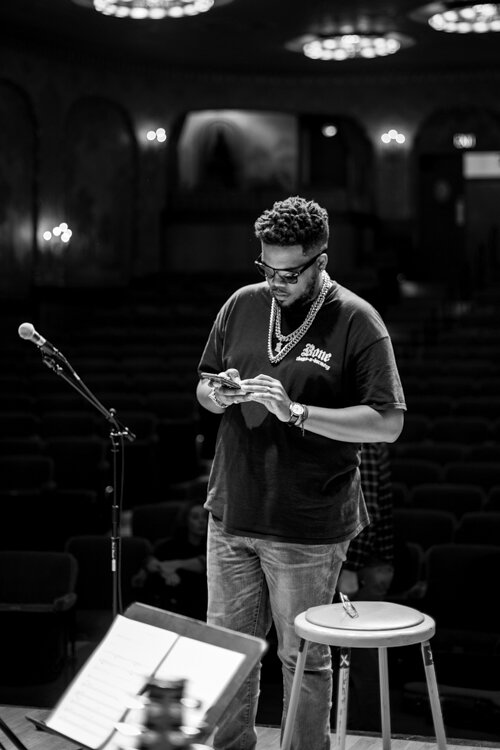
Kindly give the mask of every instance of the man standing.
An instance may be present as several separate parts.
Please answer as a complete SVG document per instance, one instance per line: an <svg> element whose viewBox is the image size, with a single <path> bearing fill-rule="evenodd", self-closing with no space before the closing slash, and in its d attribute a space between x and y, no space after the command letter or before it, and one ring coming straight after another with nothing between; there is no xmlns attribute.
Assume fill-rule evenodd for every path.
<svg viewBox="0 0 500 750"><path fill-rule="evenodd" d="M283 670L285 718L299 643L294 630L294 616L312 606L331 603L340 569L350 542L369 521L360 486L359 453L362 442L394 442L402 431L405 402L389 335L378 313L368 303L330 279L326 271L329 230L327 212L316 203L297 196L278 202L255 221L255 233L261 244L261 256L254 264L266 281L241 288L230 297L218 313L199 364L199 372L225 373L240 387L232 389L202 376L197 389L198 401L209 411L223 414L218 433L206 504L210 514L207 555L208 595L208 623L265 638L274 620ZM294 750L326 750L329 746L332 677L330 648L316 643L309 650L293 743ZM256 744L255 719L259 690L258 667L243 686L215 735L216 750L252 750Z"/></svg>

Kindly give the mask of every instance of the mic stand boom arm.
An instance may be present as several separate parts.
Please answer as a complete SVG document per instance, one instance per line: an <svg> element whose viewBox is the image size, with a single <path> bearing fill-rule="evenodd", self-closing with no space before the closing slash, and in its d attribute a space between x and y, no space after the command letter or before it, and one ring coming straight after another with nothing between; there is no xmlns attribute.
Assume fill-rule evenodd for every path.
<svg viewBox="0 0 500 750"><path fill-rule="evenodd" d="M113 618L122 612L121 587L121 543L120 532L121 510L123 503L124 471L124 460L123 451L125 439L132 443L137 436L117 419L115 409L107 409L84 383L66 358L52 356L46 352L42 352L42 362L62 378L93 406L96 410L100 412L111 425L110 431L111 451L113 458L113 484L105 488L105 493L111 500L111 562L112 584L112 608Z"/></svg>

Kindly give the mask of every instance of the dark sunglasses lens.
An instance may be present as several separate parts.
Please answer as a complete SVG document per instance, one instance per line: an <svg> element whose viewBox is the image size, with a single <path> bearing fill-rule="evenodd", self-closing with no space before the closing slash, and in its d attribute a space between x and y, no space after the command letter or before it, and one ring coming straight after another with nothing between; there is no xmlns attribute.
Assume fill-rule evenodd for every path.
<svg viewBox="0 0 500 750"><path fill-rule="evenodd" d="M262 264L255 262L255 265L259 274L265 278L269 275L270 275L268 271Z"/></svg>

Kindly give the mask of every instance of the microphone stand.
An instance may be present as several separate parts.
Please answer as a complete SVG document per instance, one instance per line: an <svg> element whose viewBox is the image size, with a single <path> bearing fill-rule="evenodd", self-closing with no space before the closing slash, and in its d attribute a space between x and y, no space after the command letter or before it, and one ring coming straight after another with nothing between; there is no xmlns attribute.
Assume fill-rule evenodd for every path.
<svg viewBox="0 0 500 750"><path fill-rule="evenodd" d="M96 410L100 412L111 425L110 430L111 451L113 458L113 484L105 487L105 494L111 499L111 561L112 583L112 606L113 618L122 612L121 581L121 542L120 533L121 511L123 504L124 474L124 459L123 452L125 439L132 443L137 436L117 419L115 409L107 409L84 383L65 357L58 352L50 354L41 350L43 363L62 378L93 406Z"/></svg>

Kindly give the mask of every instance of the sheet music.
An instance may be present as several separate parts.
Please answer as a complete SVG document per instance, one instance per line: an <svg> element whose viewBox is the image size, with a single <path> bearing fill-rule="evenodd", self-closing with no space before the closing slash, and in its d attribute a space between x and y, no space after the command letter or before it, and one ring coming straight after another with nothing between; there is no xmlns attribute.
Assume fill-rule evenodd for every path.
<svg viewBox="0 0 500 750"><path fill-rule="evenodd" d="M198 727L202 721L205 714L211 706L215 704L226 686L233 678L238 668L244 660L244 654L229 650L225 648L208 643L181 636L175 643L155 675L159 679L170 679L178 677L187 679L185 690L185 698L197 701L199 705L195 707L185 706L183 722L190 727Z"/></svg>
<svg viewBox="0 0 500 750"><path fill-rule="evenodd" d="M118 615L106 636L72 683L69 690L65 692L46 722L48 727L90 748L96 749L108 740L117 723L123 719L132 698L140 693L169 650L179 638L178 634Z"/></svg>
<svg viewBox="0 0 500 750"><path fill-rule="evenodd" d="M130 750L139 746L150 707L144 690L152 679L165 680L183 678L186 682L184 696L187 700L183 708L182 724L200 738L208 737L251 669L258 661L266 646L265 641L204 623L146 605L134 602L123 616L117 614L107 634L73 680L43 724L43 728L91 750Z"/></svg>
<svg viewBox="0 0 500 750"><path fill-rule="evenodd" d="M185 687L184 698L187 699L183 708L182 725L193 730L201 728L206 713L216 702L226 686L232 679L245 657L242 653L235 652L212 644L198 641L188 637L180 636L154 675L159 680L168 680L181 677L187 680ZM119 723L117 732L106 745L105 750L135 750L140 744L140 736L137 731L143 723L148 708L140 707L130 709L123 722Z"/></svg>

